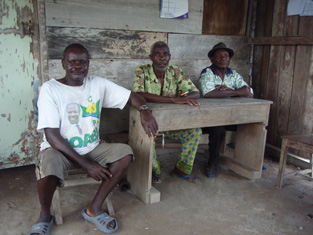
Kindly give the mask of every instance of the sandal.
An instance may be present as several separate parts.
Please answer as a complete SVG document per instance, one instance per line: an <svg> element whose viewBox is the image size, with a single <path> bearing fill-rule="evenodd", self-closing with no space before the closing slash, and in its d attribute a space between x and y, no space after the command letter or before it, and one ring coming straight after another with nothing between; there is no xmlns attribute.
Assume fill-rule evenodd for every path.
<svg viewBox="0 0 313 235"><path fill-rule="evenodd" d="M201 180L195 177L192 173L188 175L180 176L174 175L173 172L170 174L171 177L176 178L182 179L188 181L188 182L196 184L201 183ZM197 179L199 181L193 181L189 180L189 178L193 179Z"/></svg>
<svg viewBox="0 0 313 235"><path fill-rule="evenodd" d="M152 173L152 183L155 184L160 184L162 182L161 177L161 173L159 174Z"/></svg>
<svg viewBox="0 0 313 235"><path fill-rule="evenodd" d="M31 227L31 229L29 233L29 235L38 233L42 235L49 235L49 232L51 227L54 223L55 220L53 216L52 217L50 222L41 222L37 223Z"/></svg>
<svg viewBox="0 0 313 235"><path fill-rule="evenodd" d="M206 176L210 178L213 178L217 176L217 165L212 163L211 163L205 171Z"/></svg>
<svg viewBox="0 0 313 235"><path fill-rule="evenodd" d="M106 213L105 212L99 215L94 217L91 217L86 213L86 209L87 208L83 209L81 213L84 219L92 223L97 226L98 230L105 233L110 234L116 232L118 229L118 225L116 219L110 216ZM115 221L115 228L113 229L109 229L107 226L113 221Z"/></svg>

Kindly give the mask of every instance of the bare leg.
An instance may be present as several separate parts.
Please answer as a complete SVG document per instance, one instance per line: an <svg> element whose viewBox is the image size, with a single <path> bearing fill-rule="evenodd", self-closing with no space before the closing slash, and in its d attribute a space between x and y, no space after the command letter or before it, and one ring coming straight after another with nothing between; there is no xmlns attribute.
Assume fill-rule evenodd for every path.
<svg viewBox="0 0 313 235"><path fill-rule="evenodd" d="M109 169L113 176L111 177L109 181L102 181L102 182L93 200L86 210L86 212L89 216L94 217L104 213L102 206L104 202L104 201L108 195L110 193L120 180L124 174L132 158L132 155L128 155L123 158L117 161L112 163L109 165ZM108 228L115 228L115 222L113 221L109 224Z"/></svg>
<svg viewBox="0 0 313 235"><path fill-rule="evenodd" d="M50 210L52 199L58 183L58 178L55 176L48 176L46 177L41 179L37 181L38 192L40 204L41 206L41 210L39 218L36 223L41 222L50 222L51 220L51 215Z"/></svg>

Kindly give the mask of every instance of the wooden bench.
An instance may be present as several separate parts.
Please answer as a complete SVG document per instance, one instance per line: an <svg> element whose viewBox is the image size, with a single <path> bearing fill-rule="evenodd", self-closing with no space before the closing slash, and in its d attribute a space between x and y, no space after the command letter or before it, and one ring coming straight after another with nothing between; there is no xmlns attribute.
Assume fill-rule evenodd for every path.
<svg viewBox="0 0 313 235"><path fill-rule="evenodd" d="M295 172L287 175L292 175L299 174L308 177L312 179L313 169L313 135L290 135L288 136L282 136L282 142L280 160L279 166L278 177L277 188L281 189L282 187L283 180L284 176L284 170L286 163L289 148L293 148L295 149L304 151L312 154L312 156L308 157L309 161L310 159L311 169L307 169ZM308 176L307 173L311 173L311 176Z"/></svg>
<svg viewBox="0 0 313 235"><path fill-rule="evenodd" d="M62 189L69 187L70 187L89 184L101 183L101 181L97 181L90 177L80 168L76 169L70 170L64 172L64 186ZM63 219L59 196L59 188L57 188L54 194L52 202L52 207L53 213L55 217L55 221L56 225L64 224L63 223ZM108 211L110 216L114 216L114 210L113 205L111 199L112 192L107 196L106 200Z"/></svg>
<svg viewBox="0 0 313 235"><path fill-rule="evenodd" d="M82 185L91 184L101 183L101 181L97 181L87 175L81 168L69 170L64 172L64 188ZM55 219L57 225L63 224L62 210L61 209L59 195L59 188L57 188L54 194L52 202L52 209L54 213ZM122 133L108 134L102 137L106 142L111 143L123 143L128 144L128 133ZM111 193L107 196L106 201L108 211L110 216L115 216L113 205L111 199L113 192L112 190ZM126 191L130 189L130 185L127 181L122 179L117 186L122 192Z"/></svg>

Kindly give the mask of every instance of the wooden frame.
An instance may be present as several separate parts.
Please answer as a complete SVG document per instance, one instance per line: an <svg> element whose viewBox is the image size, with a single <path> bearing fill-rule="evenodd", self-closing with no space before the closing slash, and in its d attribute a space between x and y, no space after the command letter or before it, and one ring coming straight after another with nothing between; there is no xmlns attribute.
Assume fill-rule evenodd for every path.
<svg viewBox="0 0 313 235"><path fill-rule="evenodd" d="M311 166L311 169L300 171L294 173L290 173L293 175L298 174L308 177L313 180L313 135L291 135L289 136L283 136L282 139L282 143L280 160L279 167L278 175L277 188L281 190L283 182L284 175L284 171L287 159L288 151L289 148L291 148L304 151L312 154L312 156L309 158ZM311 177L308 176L303 173L310 173L311 171Z"/></svg>

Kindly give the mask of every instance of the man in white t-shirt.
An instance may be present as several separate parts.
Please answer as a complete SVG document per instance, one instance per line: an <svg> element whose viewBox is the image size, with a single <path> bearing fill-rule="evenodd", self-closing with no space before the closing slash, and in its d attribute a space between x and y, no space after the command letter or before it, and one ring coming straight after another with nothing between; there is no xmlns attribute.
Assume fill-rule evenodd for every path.
<svg viewBox="0 0 313 235"><path fill-rule="evenodd" d="M89 206L82 210L82 215L84 219L96 225L100 231L107 233L113 233L119 228L115 219L107 215L102 209L102 205L107 196L121 179L133 157L133 153L129 145L123 144L111 144L100 141L99 137L100 117L102 107L123 109L125 105L129 104L140 111L142 127L151 138L157 135L158 126L147 105L145 99L141 96L113 83L106 79L94 76L88 76L89 62L89 54L86 48L79 44L71 44L64 51L62 62L63 67L66 72L65 77L58 80L53 79L44 83L41 89L38 101L38 122L37 131L45 133L41 147L38 162L36 166L36 173L41 212L36 224L31 229L30 234L46 234L54 222L54 218L50 213L52 198L57 186L62 187L64 178L63 170L80 167L90 176L96 180L102 182L94 198Z"/></svg>

